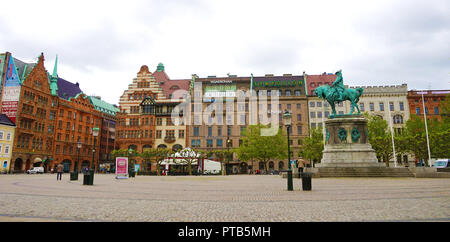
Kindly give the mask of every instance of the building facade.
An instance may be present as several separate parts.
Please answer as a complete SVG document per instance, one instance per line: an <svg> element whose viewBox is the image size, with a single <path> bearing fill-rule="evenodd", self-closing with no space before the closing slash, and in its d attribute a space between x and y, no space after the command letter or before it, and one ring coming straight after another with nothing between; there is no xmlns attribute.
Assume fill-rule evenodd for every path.
<svg viewBox="0 0 450 242"><path fill-rule="evenodd" d="M157 70L152 74L146 65L142 66L133 81L120 97L119 106L120 111L117 114L118 123L116 128L117 132L116 139L116 149L131 149L139 152L143 152L147 149L154 148L166 148L176 150L186 147L186 127L185 123L175 124L171 118L172 109L183 102L183 95L178 94L187 92L189 80L170 80L166 73L162 64L159 64ZM141 159L137 158L131 161L154 170L155 163L151 166L143 165Z"/></svg>
<svg viewBox="0 0 450 242"><path fill-rule="evenodd" d="M16 133L15 137L12 157L11 170L15 172L23 172L35 166L43 166L45 171L49 169L51 162L56 113L57 109L58 97L53 95L51 90L49 78L48 74L44 66L44 55L41 54L37 63L28 74L24 78L22 83L8 84L8 79L6 80L3 91L2 110L9 110L5 113L9 118L14 117L16 122ZM10 87L18 88L14 91L5 90ZM16 108L12 99L18 100ZM9 98L8 103L5 103L5 97Z"/></svg>
<svg viewBox="0 0 450 242"><path fill-rule="evenodd" d="M424 117L424 111L428 119L431 118L435 118L438 120L442 120L442 111L440 105L441 102L450 94L450 90L412 90L407 92L407 96L408 104L411 115L416 115L422 118ZM425 110L423 109L425 105Z"/></svg>
<svg viewBox="0 0 450 242"><path fill-rule="evenodd" d="M94 139L93 132L93 127L102 128L102 113L94 108L85 94L80 93L73 97L69 98L68 100L61 98L59 100L56 118L56 127L53 156L52 168L59 164L63 164L65 173L73 170L81 171L86 167L91 168L94 161L96 169L98 168L100 140L100 135Z"/></svg>
<svg viewBox="0 0 450 242"><path fill-rule="evenodd" d="M334 81L336 80L337 76L337 75L331 73L327 73L325 72L320 75L309 75L305 73L304 73L306 84L305 88L306 93L310 96L314 96L315 94L314 95L315 88L316 88L322 85L326 85L327 84L331 86Z"/></svg>
<svg viewBox="0 0 450 242"><path fill-rule="evenodd" d="M96 110L101 112L101 123L102 123L99 136L99 165L100 169L104 169L108 171L115 165L115 161L111 155L111 153L115 148L116 127L117 123L117 119L116 114L119 110L116 106L108 103L102 100L98 97L89 96L89 100Z"/></svg>
<svg viewBox="0 0 450 242"><path fill-rule="evenodd" d="M14 138L15 132L15 124L4 114L0 114L0 174L6 173L10 173L10 168L12 152Z"/></svg>

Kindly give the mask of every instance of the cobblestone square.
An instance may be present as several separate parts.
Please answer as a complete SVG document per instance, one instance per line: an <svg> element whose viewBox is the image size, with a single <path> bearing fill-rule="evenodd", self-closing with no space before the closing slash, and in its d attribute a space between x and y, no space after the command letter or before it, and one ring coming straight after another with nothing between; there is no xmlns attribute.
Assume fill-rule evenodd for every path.
<svg viewBox="0 0 450 242"><path fill-rule="evenodd" d="M94 186L84 186L82 173L77 181L69 181L69 174L65 173L61 182L56 180L56 174L16 175L0 175L0 221L117 221L194 222L253 222L328 221L450 221L450 179L404 178L318 178L312 180L312 191L301 191L301 180L294 178L294 191L287 191L286 179L273 175L196 176L167 176L163 177L149 176L139 176L135 178L116 180L113 174L95 174Z"/></svg>

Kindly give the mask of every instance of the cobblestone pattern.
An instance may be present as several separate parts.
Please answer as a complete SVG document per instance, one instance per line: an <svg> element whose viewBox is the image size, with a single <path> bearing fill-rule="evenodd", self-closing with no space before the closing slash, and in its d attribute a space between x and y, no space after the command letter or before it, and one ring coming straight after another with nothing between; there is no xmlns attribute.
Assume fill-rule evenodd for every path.
<svg viewBox="0 0 450 242"><path fill-rule="evenodd" d="M301 191L301 180L294 178L294 191L287 191L286 180L279 176L263 175L212 176L196 177L170 177L139 176L135 178L116 180L113 175L95 175L94 186L83 186L83 176L77 181L69 181L69 174L64 174L62 181L56 181L56 174L34 175L0 175L0 221L152 221L165 222L176 221L199 222L222 221L226 222L307 221L450 221L450 179L386 178L321 178L312 180L312 191Z"/></svg>

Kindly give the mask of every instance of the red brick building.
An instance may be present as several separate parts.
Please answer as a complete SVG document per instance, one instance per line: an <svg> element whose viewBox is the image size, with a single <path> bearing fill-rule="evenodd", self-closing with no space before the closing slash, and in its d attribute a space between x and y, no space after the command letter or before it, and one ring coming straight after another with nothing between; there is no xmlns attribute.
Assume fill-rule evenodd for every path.
<svg viewBox="0 0 450 242"><path fill-rule="evenodd" d="M427 119L431 118L435 118L438 120L442 120L441 114L442 112L440 105L441 102L450 94L450 90L412 90L408 92L408 101L410 113L412 115L414 114L422 118L424 114L424 110L423 106L425 105L425 112L427 116Z"/></svg>
<svg viewBox="0 0 450 242"><path fill-rule="evenodd" d="M331 86L332 83L336 80L337 76L337 75L329 73L324 73L320 75L307 75L305 72L304 74L306 82L306 87L307 95L314 95L315 88L322 85L326 85L327 84Z"/></svg>
<svg viewBox="0 0 450 242"><path fill-rule="evenodd" d="M58 164L63 163L65 172L72 171L76 168L77 171L81 171L85 167L92 167L93 154L96 168L97 168L99 159L100 135L95 139L93 135L93 127L101 128L102 122L102 113L94 108L86 94L80 93L68 99L59 98L58 109L56 119L56 126L52 167ZM81 148L78 148L78 144L81 144ZM93 149L97 150L94 155Z"/></svg>
<svg viewBox="0 0 450 242"><path fill-rule="evenodd" d="M48 74L44 66L44 55L40 54L37 64L28 66L32 71L19 70L16 75L22 74L19 78L21 83L17 87L19 95L17 109L16 113L9 111L7 115L15 116L16 126L16 132L13 149L11 170L17 172L22 172L27 170L34 166L42 166L47 170L50 166L52 153L54 130L55 132L55 120L57 108L58 97L53 95L51 91ZM2 101L2 111L5 111L5 98L11 97L10 93L6 94L4 93Z"/></svg>

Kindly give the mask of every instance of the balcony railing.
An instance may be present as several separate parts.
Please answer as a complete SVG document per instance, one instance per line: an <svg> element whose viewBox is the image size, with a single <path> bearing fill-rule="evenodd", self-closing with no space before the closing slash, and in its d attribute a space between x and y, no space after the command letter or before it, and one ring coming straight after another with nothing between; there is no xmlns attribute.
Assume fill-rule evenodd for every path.
<svg viewBox="0 0 450 242"><path fill-rule="evenodd" d="M173 136L165 136L164 138L164 142L168 143L172 143L176 141L176 138Z"/></svg>

